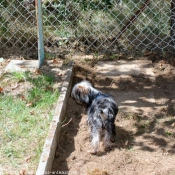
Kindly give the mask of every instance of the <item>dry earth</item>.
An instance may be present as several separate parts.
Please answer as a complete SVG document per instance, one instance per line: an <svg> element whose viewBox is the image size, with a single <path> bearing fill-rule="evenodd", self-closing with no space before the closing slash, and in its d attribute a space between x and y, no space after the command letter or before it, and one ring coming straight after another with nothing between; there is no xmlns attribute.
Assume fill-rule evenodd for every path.
<svg viewBox="0 0 175 175"><path fill-rule="evenodd" d="M62 174L69 172L69 174L84 175L156 175L175 175L175 169L174 163L175 157L175 93L174 89L175 85L175 63L174 58L168 59L157 57L153 56L145 58L153 61L154 74L155 78L153 81L148 78L136 77L125 79L110 78L102 75L97 76L96 63L97 60L93 60L92 57L85 57L88 59L82 60L75 60L76 64L74 84L84 79L88 80L97 88L102 91L113 94L123 92L125 92L132 95L127 98L131 100L134 91L135 92L141 92L145 90L145 87L150 87L154 94L155 99L155 103L148 102L144 104L153 107L149 114L144 114L143 111L135 112L127 112L121 108L116 120L116 147L112 150L108 152L101 151L98 155L90 155L87 151L90 147L89 131L86 124L86 112L83 107L76 104L74 100L70 98L67 105L66 118L63 124L66 124L62 129L61 135L56 153L52 171L53 173ZM0 73L9 61L7 58L3 63L0 63ZM117 102L121 107L121 99L115 97ZM154 104L159 107L154 111Z"/></svg>
<svg viewBox="0 0 175 175"><path fill-rule="evenodd" d="M146 101L141 105L149 106L150 111L146 113L142 110L134 112L129 112L120 107L122 104L121 97L115 97L116 101L119 102L120 111L115 122L116 126L116 147L112 150L108 152L101 150L98 155L92 155L87 152L90 147L89 131L86 124L86 111L81 105L76 104L74 100L70 98L67 107L65 124L68 124L62 128L61 136L53 165L52 173L61 173L69 172L69 174L86 175L158 175L171 175L175 174L175 167L174 165L175 155L175 94L174 90L175 84L175 74L174 61L169 62L165 59L153 61L154 80L148 77L140 76L124 79L100 75L97 68L97 64L87 65L77 63L74 80L74 84L84 79L89 80L94 86L100 90L113 95L118 94L127 93L126 98L131 101L134 93L138 92L143 93L147 88L154 93L154 101ZM138 107L139 101L138 100L135 107Z"/></svg>

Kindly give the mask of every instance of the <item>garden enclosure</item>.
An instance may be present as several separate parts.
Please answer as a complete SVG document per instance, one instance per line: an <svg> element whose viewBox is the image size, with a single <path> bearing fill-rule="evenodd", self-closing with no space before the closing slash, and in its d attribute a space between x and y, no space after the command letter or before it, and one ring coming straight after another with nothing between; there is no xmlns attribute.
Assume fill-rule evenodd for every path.
<svg viewBox="0 0 175 175"><path fill-rule="evenodd" d="M127 53L139 55L145 52L174 52L175 36L174 32L175 24L175 0L68 0L42 0L43 33L44 37L44 45L45 53L59 54L62 53L66 54L82 52L87 54L91 53L95 54L102 53L120 54ZM37 57L37 51L38 47L37 42L37 24L34 0L0 0L0 55L25 55L25 57Z"/></svg>

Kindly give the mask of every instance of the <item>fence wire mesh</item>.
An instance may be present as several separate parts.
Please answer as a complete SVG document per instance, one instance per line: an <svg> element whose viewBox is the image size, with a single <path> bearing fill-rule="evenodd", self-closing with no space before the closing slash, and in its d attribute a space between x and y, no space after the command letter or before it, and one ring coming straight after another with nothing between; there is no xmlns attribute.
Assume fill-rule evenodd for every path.
<svg viewBox="0 0 175 175"><path fill-rule="evenodd" d="M71 0L67 1L63 0L42 0L43 27L44 33L44 45L46 53L68 53L73 52L94 53L124 53L141 54L146 51L159 52L165 52L169 51L174 52L175 36L174 32L175 24L175 0ZM0 43L1 53L7 53L11 54L16 53L24 53L30 56L37 53L37 34L35 4L35 0L0 0Z"/></svg>

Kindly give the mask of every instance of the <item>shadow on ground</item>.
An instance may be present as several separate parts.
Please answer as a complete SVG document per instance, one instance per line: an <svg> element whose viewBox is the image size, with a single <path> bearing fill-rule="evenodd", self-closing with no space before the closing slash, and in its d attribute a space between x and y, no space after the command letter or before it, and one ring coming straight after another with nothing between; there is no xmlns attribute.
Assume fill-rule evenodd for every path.
<svg viewBox="0 0 175 175"><path fill-rule="evenodd" d="M174 75L174 71L172 66L168 64L166 66L162 73L161 67L159 71L159 63L156 64L154 64L154 71L155 77L151 79L142 75L133 76L125 78L111 77L103 76L94 70L95 66L91 68L81 65L76 65L75 70L74 84L84 79L88 80L98 89L114 96L117 103L118 103L120 110L116 120L116 148L110 152L100 153L99 156L94 157L86 153L90 141L87 135L85 135L90 133L86 127L84 135L81 135L82 123L82 118L87 117L83 107L77 104L70 98L68 103L67 114L66 112L67 122L71 117L72 120L66 127L62 129L61 137L53 166L53 171L71 171L82 172L79 167L85 170L85 163L87 167L90 162L97 162L111 154L111 160L114 155L119 155L123 153L123 156L127 156L132 157L132 151L143 156L145 152L154 154L163 154L171 156L175 156L175 134L174 130L175 124L175 94L172 88L175 86ZM126 154L122 152L125 150ZM161 157L159 161L162 161ZM121 165L121 162L117 163ZM124 172L126 170L120 170Z"/></svg>

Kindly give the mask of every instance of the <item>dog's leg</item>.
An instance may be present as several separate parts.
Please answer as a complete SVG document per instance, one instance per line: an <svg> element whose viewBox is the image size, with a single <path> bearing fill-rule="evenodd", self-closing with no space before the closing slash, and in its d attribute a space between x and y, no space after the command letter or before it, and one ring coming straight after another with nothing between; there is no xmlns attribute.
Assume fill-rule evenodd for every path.
<svg viewBox="0 0 175 175"><path fill-rule="evenodd" d="M116 144L111 142L111 137L110 133L106 130L104 131L103 144L105 150L108 150L115 146L116 146Z"/></svg>
<svg viewBox="0 0 175 175"><path fill-rule="evenodd" d="M93 150L89 151L88 152L92 154L97 154L99 150L100 142L100 129L94 128L93 129L92 133L91 131L92 136L92 140L91 145L92 143Z"/></svg>

